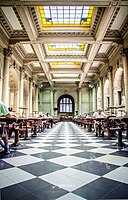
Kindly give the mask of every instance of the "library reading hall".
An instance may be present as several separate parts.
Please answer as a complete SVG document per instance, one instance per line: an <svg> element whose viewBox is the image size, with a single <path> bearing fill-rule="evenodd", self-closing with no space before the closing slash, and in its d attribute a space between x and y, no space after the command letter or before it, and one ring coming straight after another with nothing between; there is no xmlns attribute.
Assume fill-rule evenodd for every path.
<svg viewBox="0 0 128 200"><path fill-rule="evenodd" d="M0 200L109 200L128 199L128 0L0 0Z"/></svg>

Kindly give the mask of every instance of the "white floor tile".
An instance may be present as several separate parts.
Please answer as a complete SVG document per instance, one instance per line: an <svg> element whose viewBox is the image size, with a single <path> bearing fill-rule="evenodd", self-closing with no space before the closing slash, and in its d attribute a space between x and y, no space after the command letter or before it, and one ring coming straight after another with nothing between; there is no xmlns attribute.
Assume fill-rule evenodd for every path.
<svg viewBox="0 0 128 200"><path fill-rule="evenodd" d="M93 143L92 142L90 143L85 144L85 146L98 147L108 146L106 145L108 144L100 143L95 143L97 142Z"/></svg>
<svg viewBox="0 0 128 200"><path fill-rule="evenodd" d="M96 149L86 150L89 152L99 153L106 154L110 154L116 152L118 150L114 149L102 148L94 148Z"/></svg>
<svg viewBox="0 0 128 200"><path fill-rule="evenodd" d="M128 184L128 167L120 167L104 175L103 177L111 179L117 181Z"/></svg>
<svg viewBox="0 0 128 200"><path fill-rule="evenodd" d="M79 144L73 144L69 142L67 143L58 144L55 146L66 147L76 147L81 145Z"/></svg>
<svg viewBox="0 0 128 200"><path fill-rule="evenodd" d="M83 150L80 150L68 148L62 148L64 149L55 150L51 151L54 152L63 154L67 154L68 155L78 153L83 152Z"/></svg>
<svg viewBox="0 0 128 200"><path fill-rule="evenodd" d="M95 161L98 161L111 164L115 165L119 165L120 166L125 164L128 163L128 158L126 157L117 156L111 155L106 155L102 156L98 158L95 159Z"/></svg>
<svg viewBox="0 0 128 200"><path fill-rule="evenodd" d="M37 148L29 148L31 149L26 149L18 150L16 151L26 154L34 154L39 153L48 152L48 150L41 149Z"/></svg>
<svg viewBox="0 0 128 200"><path fill-rule="evenodd" d="M6 159L2 159L4 160L8 163L14 166L20 166L34 163L43 161L43 159L34 157L30 155L23 155L25 156L13 157Z"/></svg>
<svg viewBox="0 0 128 200"><path fill-rule="evenodd" d="M64 177L63 179L55 181L57 182L54 184L61 188L67 191L71 192L83 186L84 184L85 186L84 182L74 179L70 177Z"/></svg>
<svg viewBox="0 0 128 200"><path fill-rule="evenodd" d="M62 174L66 176L74 179L77 180L84 182L84 184L88 184L88 183L93 181L99 178L100 176L85 172L75 169L71 168L64 168L66 169L58 170L57 172L58 174Z"/></svg>
<svg viewBox="0 0 128 200"><path fill-rule="evenodd" d="M7 169L1 171L1 174L6 178L5 180L5 182L7 178L8 179L13 182L11 183L13 184L19 183L21 182L35 178L36 176L33 175L29 173L15 167ZM9 181L7 179L7 185Z"/></svg>
<svg viewBox="0 0 128 200"><path fill-rule="evenodd" d="M10 186L15 184L15 182L11 180L7 177L6 177L1 174L0 175L0 189L4 188L5 187Z"/></svg>
<svg viewBox="0 0 128 200"><path fill-rule="evenodd" d="M37 143L33 144L27 144L27 146L35 148L35 147L40 148L41 147L50 146L50 144L40 143Z"/></svg>
<svg viewBox="0 0 128 200"><path fill-rule="evenodd" d="M51 159L48 160L48 161L58 164L69 167L72 166L82 163L86 162L90 159L79 158L74 156L62 156L57 158Z"/></svg>
<svg viewBox="0 0 128 200"><path fill-rule="evenodd" d="M86 199L72 193L69 193L61 197L56 199L57 200L88 200Z"/></svg>

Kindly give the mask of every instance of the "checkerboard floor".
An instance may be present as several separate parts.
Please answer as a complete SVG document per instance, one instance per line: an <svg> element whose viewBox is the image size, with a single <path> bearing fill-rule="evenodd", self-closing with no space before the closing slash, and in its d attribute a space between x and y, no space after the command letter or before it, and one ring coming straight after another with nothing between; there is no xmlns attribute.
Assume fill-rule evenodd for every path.
<svg viewBox="0 0 128 200"><path fill-rule="evenodd" d="M104 140L99 137L97 138L93 132L88 132L83 128L71 122L60 122L51 129L48 129L38 135L37 137L30 140L20 140L21 145L15 148L11 148L11 155L6 155L0 154L1 158L0 163L0 192L1 200L76 200L93 199L91 200L100 199L128 199L128 148L120 149L113 145L117 140ZM11 144L13 140L9 140L10 144ZM123 142L128 143L128 139Z"/></svg>

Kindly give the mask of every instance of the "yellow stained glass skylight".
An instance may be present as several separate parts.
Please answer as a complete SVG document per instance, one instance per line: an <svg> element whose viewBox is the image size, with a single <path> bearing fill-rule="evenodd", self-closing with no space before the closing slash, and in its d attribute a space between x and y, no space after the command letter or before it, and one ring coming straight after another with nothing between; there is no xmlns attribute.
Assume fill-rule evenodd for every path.
<svg viewBox="0 0 128 200"><path fill-rule="evenodd" d="M43 6L39 6L38 9L41 21L42 27L44 30L48 28L59 27L82 27L87 29L88 30L89 30L91 26L91 22L94 9L94 7L92 6Z"/></svg>
<svg viewBox="0 0 128 200"><path fill-rule="evenodd" d="M81 63L79 62L52 62L50 63L51 67L55 68L56 67L69 67L67 66L71 67L73 66L76 67L80 67Z"/></svg>
<svg viewBox="0 0 128 200"><path fill-rule="evenodd" d="M65 77L70 78L78 78L79 76L79 74L53 74L53 77L56 78L61 78L59 77L63 78L67 78Z"/></svg>
<svg viewBox="0 0 128 200"><path fill-rule="evenodd" d="M75 43L77 44L70 43L66 43L62 44L58 43L53 43L51 44L47 44L48 50L49 51L84 51L85 45L86 44Z"/></svg>

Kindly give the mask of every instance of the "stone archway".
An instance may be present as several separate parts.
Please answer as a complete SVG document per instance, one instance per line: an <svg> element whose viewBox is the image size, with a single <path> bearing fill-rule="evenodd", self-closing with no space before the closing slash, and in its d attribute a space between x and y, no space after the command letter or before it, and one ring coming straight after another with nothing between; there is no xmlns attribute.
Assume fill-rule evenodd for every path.
<svg viewBox="0 0 128 200"><path fill-rule="evenodd" d="M58 115L61 116L66 116L66 117L70 116L74 116L74 99L71 95L65 94L61 96L58 98Z"/></svg>
<svg viewBox="0 0 128 200"><path fill-rule="evenodd" d="M116 106L121 105L122 101L122 97L123 83L123 69L120 67L119 67L116 72L115 74L114 83L114 105Z"/></svg>
<svg viewBox="0 0 128 200"><path fill-rule="evenodd" d="M18 95L19 97L18 91L19 93L18 86L18 73L16 69L12 67L9 69L9 107L12 107L13 111L15 111L18 115L18 106L17 108L18 104L18 100L19 102Z"/></svg>

